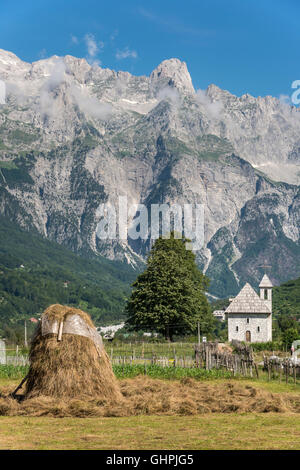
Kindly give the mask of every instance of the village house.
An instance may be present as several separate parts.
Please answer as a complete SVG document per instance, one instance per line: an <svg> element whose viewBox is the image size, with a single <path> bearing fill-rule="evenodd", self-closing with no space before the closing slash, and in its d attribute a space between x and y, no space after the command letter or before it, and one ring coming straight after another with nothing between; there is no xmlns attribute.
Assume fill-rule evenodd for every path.
<svg viewBox="0 0 300 470"><path fill-rule="evenodd" d="M224 320L225 322L225 310L217 310L213 311L213 316L218 320L223 322Z"/></svg>
<svg viewBox="0 0 300 470"><path fill-rule="evenodd" d="M272 290L273 286L268 276L265 273L259 286L260 290L260 297L255 291L247 282L237 296L232 300L225 312L228 322L228 341L236 340L250 342L265 342L272 341Z"/></svg>

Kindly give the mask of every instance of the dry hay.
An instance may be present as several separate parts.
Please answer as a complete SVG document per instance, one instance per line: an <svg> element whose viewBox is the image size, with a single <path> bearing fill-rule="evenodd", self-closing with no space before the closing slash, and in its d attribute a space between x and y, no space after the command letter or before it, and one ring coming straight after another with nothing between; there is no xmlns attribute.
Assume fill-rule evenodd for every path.
<svg viewBox="0 0 300 470"><path fill-rule="evenodd" d="M217 383L198 381L188 378L177 381L166 381L140 376L133 379L127 379L120 381L122 400L113 402L106 398L97 398L84 400L80 399L58 399L42 396L27 399L20 403L8 397L0 397L0 415L48 416L59 417L91 417L149 415L194 415L204 413L263 413L272 412L283 413L288 412L300 413L300 395L287 393L279 394L272 393L258 387L232 381Z"/></svg>
<svg viewBox="0 0 300 470"><path fill-rule="evenodd" d="M265 390L255 387L230 381L221 384L215 383L214 384L187 378L174 382L167 382L159 380L153 380L140 377L136 379L124 381L121 385L121 389L123 394L131 404L131 408L132 414L138 414L142 413L151 414L181 414L185 415L203 413L258 412L300 412L300 396L289 397L278 394L273 394Z"/></svg>
<svg viewBox="0 0 300 470"><path fill-rule="evenodd" d="M205 382L187 378L177 381L164 381L143 376L119 381L114 376L109 359L103 348L100 357L95 343L88 337L64 333L60 342L55 333L42 336L40 324L31 346L29 372L22 401L11 398L10 390L0 393L0 415L18 416L89 417L118 416L131 416L144 414L193 415L202 413L261 412L300 412L300 395L282 394L274 394L260 388L233 381L218 383ZM68 315L79 315L90 327L94 328L92 321L86 313L72 308L55 305L48 308L44 313L49 320L64 321Z"/></svg>
<svg viewBox="0 0 300 470"><path fill-rule="evenodd" d="M218 343L217 346L217 352L224 353L232 354L233 352L233 348L229 345L225 343Z"/></svg>
<svg viewBox="0 0 300 470"><path fill-rule="evenodd" d="M114 401L121 399L119 384L113 372L108 356L103 348L100 353L92 339L76 334L63 333L61 341L58 341L57 334L42 335L41 321L31 345L30 354L30 367L25 388L25 401L42 396L58 399L70 399L74 398L87 399L105 398ZM69 315L79 315L91 329L95 329L89 315L78 309L57 305L53 305L46 309L43 315L51 322L57 320L58 322L65 321Z"/></svg>

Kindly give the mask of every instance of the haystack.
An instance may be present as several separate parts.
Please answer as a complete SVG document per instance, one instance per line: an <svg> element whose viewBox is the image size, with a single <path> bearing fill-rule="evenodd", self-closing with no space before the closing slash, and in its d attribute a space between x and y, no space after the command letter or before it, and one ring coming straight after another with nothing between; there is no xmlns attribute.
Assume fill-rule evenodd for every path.
<svg viewBox="0 0 300 470"><path fill-rule="evenodd" d="M116 401L121 398L121 393L107 354L104 348L101 337L98 333L89 315L80 310L56 304L51 306L44 311L31 345L30 354L30 367L26 382L25 399L41 396L45 396L61 398L89 398Z"/></svg>

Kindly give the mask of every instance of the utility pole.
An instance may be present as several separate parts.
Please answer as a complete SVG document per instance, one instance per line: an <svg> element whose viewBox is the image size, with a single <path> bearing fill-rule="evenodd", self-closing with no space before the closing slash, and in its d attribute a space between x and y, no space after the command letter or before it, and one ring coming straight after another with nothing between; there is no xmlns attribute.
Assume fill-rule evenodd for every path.
<svg viewBox="0 0 300 470"><path fill-rule="evenodd" d="M198 344L200 347L200 324L199 320L197 324L198 328Z"/></svg>
<svg viewBox="0 0 300 470"><path fill-rule="evenodd" d="M27 339L27 329L26 320L24 320L24 344L26 348L28 346Z"/></svg>

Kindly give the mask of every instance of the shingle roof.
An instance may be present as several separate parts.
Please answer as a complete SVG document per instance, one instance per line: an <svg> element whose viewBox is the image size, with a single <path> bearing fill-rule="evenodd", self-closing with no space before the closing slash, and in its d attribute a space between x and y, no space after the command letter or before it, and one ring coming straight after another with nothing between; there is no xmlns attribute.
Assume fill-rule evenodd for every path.
<svg viewBox="0 0 300 470"><path fill-rule="evenodd" d="M230 304L224 313L271 313L271 311L264 300L261 300L260 298L251 286L247 282L240 292L234 299Z"/></svg>
<svg viewBox="0 0 300 470"><path fill-rule="evenodd" d="M272 283L266 273L263 277L259 286L260 288L264 288L273 287Z"/></svg>

